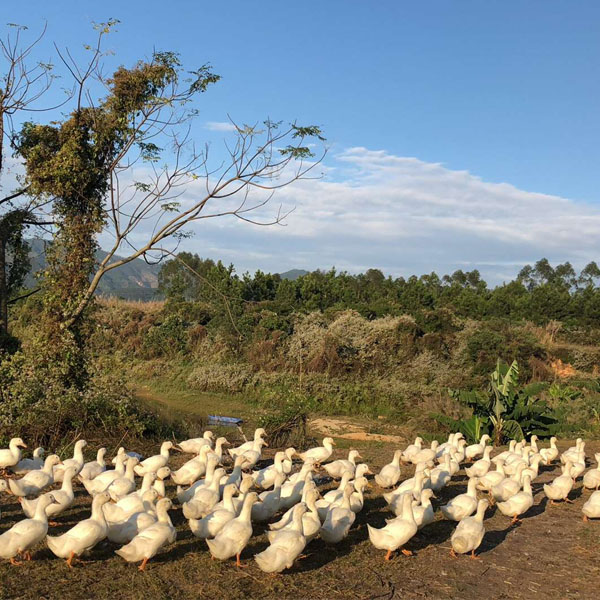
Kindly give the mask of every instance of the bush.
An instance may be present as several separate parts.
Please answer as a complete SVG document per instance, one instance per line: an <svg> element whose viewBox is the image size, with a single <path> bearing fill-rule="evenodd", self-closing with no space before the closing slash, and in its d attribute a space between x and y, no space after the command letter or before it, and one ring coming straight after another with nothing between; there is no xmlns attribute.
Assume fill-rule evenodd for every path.
<svg viewBox="0 0 600 600"><path fill-rule="evenodd" d="M239 393L248 385L254 383L254 374L250 365L240 364L231 364L205 363L195 368L188 378L188 384L194 388L203 391L234 393Z"/></svg>
<svg viewBox="0 0 600 600"><path fill-rule="evenodd" d="M165 433L154 416L138 407L132 395L121 378L100 373L92 367L89 385L82 391L72 388L65 388L62 381L62 374L39 354L32 360L25 353L19 352L9 358L5 355L0 358L0 440L5 444L10 438L18 435L34 445L55 448L66 439L72 439L80 435L88 435L92 432L101 432L104 438L120 438Z"/></svg>
<svg viewBox="0 0 600 600"><path fill-rule="evenodd" d="M151 327L147 333L143 343L143 349L146 357L151 358L163 356L172 357L186 350L188 338L186 326L182 318L176 315L169 315L161 324Z"/></svg>

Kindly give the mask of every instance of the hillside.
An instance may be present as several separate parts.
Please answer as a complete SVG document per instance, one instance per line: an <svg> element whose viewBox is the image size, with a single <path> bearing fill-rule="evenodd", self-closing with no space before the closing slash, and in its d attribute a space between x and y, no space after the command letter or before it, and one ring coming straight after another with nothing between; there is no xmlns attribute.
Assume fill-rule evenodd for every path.
<svg viewBox="0 0 600 600"><path fill-rule="evenodd" d="M150 265L140 258L109 272L102 278L99 288L99 295L120 297L129 300L149 300L153 298L158 286L158 274L162 265ZM30 255L32 267L26 282L27 287L35 287L35 274L44 269L46 264L45 251L48 241L37 238L28 241L31 247ZM107 254L104 250L100 250L95 254L98 261L103 260ZM115 256L114 261L118 261L121 257Z"/></svg>

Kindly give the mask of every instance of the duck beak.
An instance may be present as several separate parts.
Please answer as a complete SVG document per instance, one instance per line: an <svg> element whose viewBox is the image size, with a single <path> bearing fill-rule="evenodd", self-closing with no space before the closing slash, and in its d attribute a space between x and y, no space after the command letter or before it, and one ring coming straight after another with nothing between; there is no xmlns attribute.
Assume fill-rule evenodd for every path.
<svg viewBox="0 0 600 600"><path fill-rule="evenodd" d="M265 447L269 447L269 444L265 441L264 440L264 445Z"/></svg>
<svg viewBox="0 0 600 600"><path fill-rule="evenodd" d="M20 444L20 447L27 449L29 447L25 444L24 443Z"/></svg>
<svg viewBox="0 0 600 600"><path fill-rule="evenodd" d="M337 445L335 441L332 441L332 445L334 446L338 446Z"/></svg>

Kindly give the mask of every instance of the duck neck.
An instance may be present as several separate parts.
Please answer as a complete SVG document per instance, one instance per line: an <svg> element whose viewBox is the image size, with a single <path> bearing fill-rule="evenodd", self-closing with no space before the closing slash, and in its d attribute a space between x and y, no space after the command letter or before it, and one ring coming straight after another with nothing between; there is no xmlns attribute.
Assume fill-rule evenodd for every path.
<svg viewBox="0 0 600 600"><path fill-rule="evenodd" d="M81 463L85 462L84 461L83 452L83 447L80 445L76 445L74 449L74 453L73 458L76 462Z"/></svg>
<svg viewBox="0 0 600 600"><path fill-rule="evenodd" d="M92 504L91 517L92 519L101 523L106 523L105 518L104 512L102 508L103 504L99 500L95 498Z"/></svg>
<svg viewBox="0 0 600 600"><path fill-rule="evenodd" d="M302 521L303 513L301 510L295 510L294 515L293 513L292 529L298 532L302 532L303 530L303 525Z"/></svg>
<svg viewBox="0 0 600 600"><path fill-rule="evenodd" d="M124 476L128 479L132 481L134 481L134 469L135 465L133 460L131 460L127 462L127 464Z"/></svg>
<svg viewBox="0 0 600 600"><path fill-rule="evenodd" d="M101 467L105 467L106 466L105 457L105 450L102 449L98 451L97 456L97 462Z"/></svg>
<svg viewBox="0 0 600 600"><path fill-rule="evenodd" d="M248 494L246 494L240 513L238 518L243 521L250 522L251 516L252 504L252 497Z"/></svg>
<svg viewBox="0 0 600 600"><path fill-rule="evenodd" d="M157 504L157 517L158 521L162 523L166 523L172 526L172 523L168 513L168 511L164 505L163 504L159 504L158 506Z"/></svg>
<svg viewBox="0 0 600 600"><path fill-rule="evenodd" d="M143 495L152 486L154 473L151 472L147 473L143 476L141 487L140 490L140 495Z"/></svg>
<svg viewBox="0 0 600 600"><path fill-rule="evenodd" d="M72 481L74 477L65 475L62 483L61 490L68 493L69 494L73 494L73 485Z"/></svg>
<svg viewBox="0 0 600 600"><path fill-rule="evenodd" d="M47 518L46 509L48 505L44 497L44 501L38 500L34 514L33 518L38 521L47 522Z"/></svg>

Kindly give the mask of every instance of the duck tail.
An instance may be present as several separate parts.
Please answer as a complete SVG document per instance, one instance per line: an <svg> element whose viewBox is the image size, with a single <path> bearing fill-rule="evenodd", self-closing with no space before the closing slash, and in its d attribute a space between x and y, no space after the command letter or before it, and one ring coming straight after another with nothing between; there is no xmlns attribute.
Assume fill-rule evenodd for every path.
<svg viewBox="0 0 600 600"><path fill-rule="evenodd" d="M465 537L459 535L452 538L451 543L452 543L452 547L456 553L460 554L464 554L470 551L471 549L470 545L468 541Z"/></svg>

